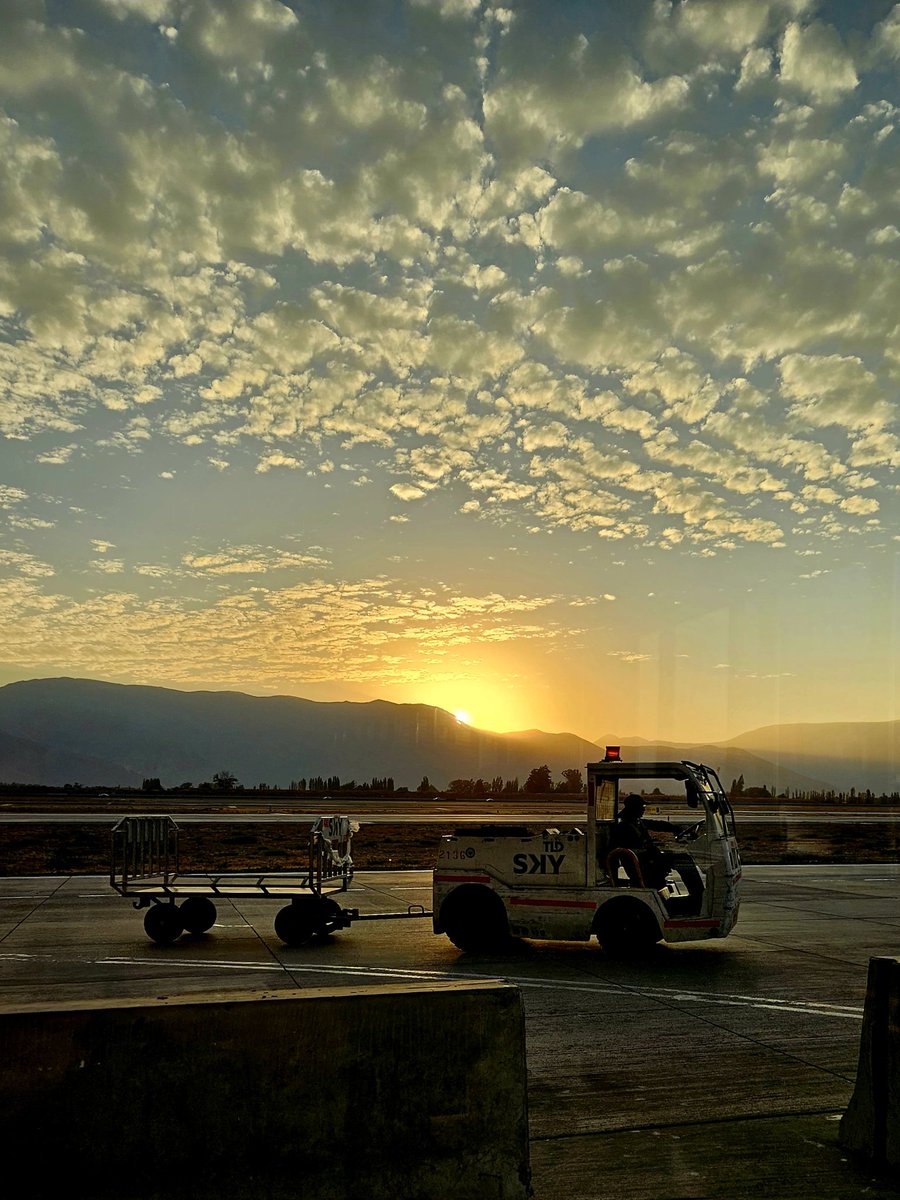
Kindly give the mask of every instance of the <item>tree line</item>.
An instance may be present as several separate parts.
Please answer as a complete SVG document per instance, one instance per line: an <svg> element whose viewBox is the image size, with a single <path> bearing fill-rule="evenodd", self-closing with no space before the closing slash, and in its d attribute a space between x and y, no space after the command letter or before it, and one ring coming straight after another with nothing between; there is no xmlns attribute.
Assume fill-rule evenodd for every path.
<svg viewBox="0 0 900 1200"><path fill-rule="evenodd" d="M409 788L396 787L393 776L373 777L369 781L343 780L337 775L304 777L291 781L287 790L261 782L248 788L242 785L232 771L224 770L216 773L211 780L195 785L189 780L172 789L164 789L158 776L144 778L141 790L147 792L176 791L217 792L254 791L304 793L371 793L397 795L411 795ZM415 791L418 796L448 793L458 796L481 797L524 794L579 794L585 791L581 769L572 768L564 770L556 782L548 765L544 764L532 769L522 785L517 777L507 780L498 775L489 780L481 778L455 778L443 789L433 785L428 776L424 776Z"/></svg>
<svg viewBox="0 0 900 1200"><path fill-rule="evenodd" d="M552 793L580 794L585 790L581 769L571 768L563 771L560 780L554 782L549 766L545 764L532 769L522 786L517 778L505 780L498 775L489 781L482 778L469 779L459 778L451 780L446 790L454 795L484 797L493 795L540 794L544 795ZM427 775L417 789L420 793L432 790Z"/></svg>
<svg viewBox="0 0 900 1200"><path fill-rule="evenodd" d="M842 804L900 803L900 792L896 791L878 794L868 788L858 790L853 786L847 791L835 789L795 789L785 788L780 794L773 785L759 787L755 786L746 787L742 773L737 779L732 779L728 794L732 800L751 799L769 799L809 801Z"/></svg>
<svg viewBox="0 0 900 1200"><path fill-rule="evenodd" d="M292 780L287 788L262 782L245 787L231 770L217 771L211 779L198 783L187 781L165 789L159 777L144 777L140 789L110 784L106 787L69 782L62 785L25 784L0 780L0 794L51 794L61 792L104 796L129 794L139 790L148 793L214 794L260 792L269 794L304 793L317 795L344 793L402 796L447 794L459 797L515 796L521 794L584 794L582 770L575 768L564 770L555 782L548 764L532 769L523 783L517 778L454 778L444 789L434 785L426 774L416 788L396 787L393 776L373 777L366 781L342 780L338 775L305 777ZM848 805L875 805L900 804L900 791L877 793L868 788L803 790L787 788L778 793L773 786L746 786L742 775L732 780L728 792L733 800L769 799L783 801L804 801Z"/></svg>

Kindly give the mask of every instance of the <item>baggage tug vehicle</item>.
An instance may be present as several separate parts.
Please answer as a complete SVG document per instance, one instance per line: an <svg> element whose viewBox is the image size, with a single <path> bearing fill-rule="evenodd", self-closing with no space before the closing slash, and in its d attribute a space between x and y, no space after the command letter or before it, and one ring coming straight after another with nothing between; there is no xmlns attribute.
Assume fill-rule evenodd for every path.
<svg viewBox="0 0 900 1200"><path fill-rule="evenodd" d="M603 761L587 764L587 804L585 826L564 831L551 827L538 834L523 826L495 824L461 828L442 839L433 878L433 927L464 951L486 951L500 947L510 937L544 940L588 940L594 935L609 955L640 953L660 941L673 942L726 937L737 923L741 869L733 811L715 769L692 761L624 763L617 747L608 747ZM648 808L648 822L688 820L677 831L670 851L658 834L654 839L663 851L666 870L663 886L653 886L645 879L640 852L616 845L616 823L625 795L640 792Z"/></svg>

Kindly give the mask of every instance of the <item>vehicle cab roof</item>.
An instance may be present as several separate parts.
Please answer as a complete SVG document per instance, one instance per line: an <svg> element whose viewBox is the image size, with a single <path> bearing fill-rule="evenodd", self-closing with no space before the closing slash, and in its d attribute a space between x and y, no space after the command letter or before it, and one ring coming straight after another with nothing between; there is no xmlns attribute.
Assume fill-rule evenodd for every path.
<svg viewBox="0 0 900 1200"><path fill-rule="evenodd" d="M618 760L587 763L588 772L598 777L615 778L671 778L680 780L695 779L700 771L700 766L687 760L677 761L643 762L626 762Z"/></svg>

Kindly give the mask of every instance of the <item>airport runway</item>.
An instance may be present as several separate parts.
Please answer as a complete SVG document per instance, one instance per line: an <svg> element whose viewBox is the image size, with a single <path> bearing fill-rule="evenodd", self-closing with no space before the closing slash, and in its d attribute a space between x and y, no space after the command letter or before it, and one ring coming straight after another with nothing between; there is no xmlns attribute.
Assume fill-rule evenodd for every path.
<svg viewBox="0 0 900 1200"><path fill-rule="evenodd" d="M559 826L583 825L585 818L584 806L550 810L537 806L478 806L476 810L450 805L417 804L414 808L382 802L348 804L339 799L335 804L320 804L303 809L277 805L252 811L179 812L172 804L163 810L180 824L252 824L257 823L310 824L319 816L343 811L365 824L431 824L447 826L493 822L512 824L547 824ZM738 827L742 822L789 825L797 823L833 824L894 825L900 820L900 811L895 807L857 809L840 806L805 807L787 805L779 807L737 810ZM106 811L79 812L54 809L14 811L0 807L0 825L45 824L112 825L130 813ZM665 811L650 805L648 815ZM156 809L149 803L144 812L157 813Z"/></svg>
<svg viewBox="0 0 900 1200"><path fill-rule="evenodd" d="M845 1161L835 1141L837 1119L848 1101L855 1077L868 958L874 955L900 956L900 864L860 866L754 866L746 869L740 922L728 940L660 948L637 964L610 961L595 944L522 944L503 956L464 955L432 932L429 919L360 923L317 946L284 948L272 930L277 901L221 901L217 923L207 936L183 938L165 949L146 940L139 913L98 877L0 879L0 1005L11 1006L49 1001L341 986L452 978L504 978L520 985L526 1014L532 1154L536 1200L587 1200L606 1195L652 1200L668 1197L775 1197L900 1196L900 1190ZM345 901L363 911L401 911L411 904L430 905L428 872L360 873ZM809 1178L793 1180L801 1166Z"/></svg>

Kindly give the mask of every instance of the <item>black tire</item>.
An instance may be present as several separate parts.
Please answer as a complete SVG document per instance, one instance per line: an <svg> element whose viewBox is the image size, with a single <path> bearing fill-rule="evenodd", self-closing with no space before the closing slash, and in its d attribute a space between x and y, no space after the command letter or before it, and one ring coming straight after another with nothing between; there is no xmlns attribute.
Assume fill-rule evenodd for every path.
<svg viewBox="0 0 900 1200"><path fill-rule="evenodd" d="M162 945L172 944L182 934L184 927L180 911L175 904L168 903L152 904L146 912L144 920L144 929L148 936L156 943Z"/></svg>
<svg viewBox="0 0 900 1200"><path fill-rule="evenodd" d="M309 896L296 899L281 909L275 917L274 926L275 932L282 942L291 947L298 947L306 945L318 934L325 932L325 923L316 898Z"/></svg>
<svg viewBox="0 0 900 1200"><path fill-rule="evenodd" d="M441 908L440 917L443 929L450 941L461 950L468 952L483 952L501 949L510 942L509 924L502 900L494 893L485 888L469 885L463 885L448 896Z"/></svg>
<svg viewBox="0 0 900 1200"><path fill-rule="evenodd" d="M635 957L649 952L662 936L658 921L648 906L637 899L609 900L598 912L593 929L604 951L612 957Z"/></svg>
<svg viewBox="0 0 900 1200"><path fill-rule="evenodd" d="M215 905L209 898L201 896L191 896L184 900L179 909L183 926L188 933L198 935L206 932L214 925L217 915L217 911Z"/></svg>
<svg viewBox="0 0 900 1200"><path fill-rule="evenodd" d="M327 937L337 929L345 927L345 923L340 920L342 913L341 907L333 900L327 897L321 897L318 906L320 926L315 936Z"/></svg>

